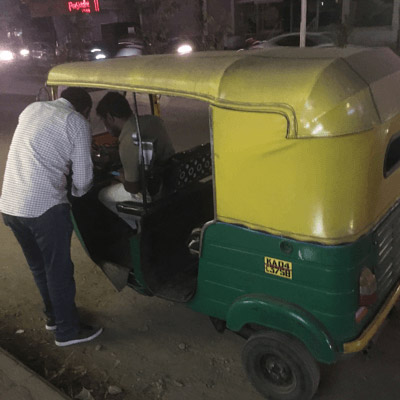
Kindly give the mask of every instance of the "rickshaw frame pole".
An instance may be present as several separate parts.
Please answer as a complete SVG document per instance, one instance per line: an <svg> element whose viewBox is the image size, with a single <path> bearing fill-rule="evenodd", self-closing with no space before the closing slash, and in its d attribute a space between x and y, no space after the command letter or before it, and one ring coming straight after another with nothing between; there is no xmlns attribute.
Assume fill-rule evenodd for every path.
<svg viewBox="0 0 400 400"><path fill-rule="evenodd" d="M307 13L307 0L302 0L301 5L301 14L300 33L300 47L305 47L306 39L306 33Z"/></svg>
<svg viewBox="0 0 400 400"><path fill-rule="evenodd" d="M136 92L133 92L134 107L136 123L138 141L139 145L139 151L140 163L139 163L141 166L140 171L140 175L142 186L142 193L143 203L144 209L146 209L147 203L147 189L145 171L145 163L143 149L141 134L140 130L139 117L137 101Z"/></svg>
<svg viewBox="0 0 400 400"><path fill-rule="evenodd" d="M290 32L293 32L293 0L290 0Z"/></svg>

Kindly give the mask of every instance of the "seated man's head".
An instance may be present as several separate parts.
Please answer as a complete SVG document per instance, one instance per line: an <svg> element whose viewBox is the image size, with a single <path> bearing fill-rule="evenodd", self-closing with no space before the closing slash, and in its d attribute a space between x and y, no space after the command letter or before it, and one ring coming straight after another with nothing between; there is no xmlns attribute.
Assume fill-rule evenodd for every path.
<svg viewBox="0 0 400 400"><path fill-rule="evenodd" d="M101 118L105 125L107 130L114 136L119 136L123 127L126 122L132 115L132 111L128 102L124 96L116 92L109 92L101 99L97 106L96 111L97 115Z"/></svg>
<svg viewBox="0 0 400 400"><path fill-rule="evenodd" d="M87 119L88 119L92 106L92 100L90 96L85 89L77 87L69 87L61 92L61 97L69 101L75 109L78 112L82 115Z"/></svg>

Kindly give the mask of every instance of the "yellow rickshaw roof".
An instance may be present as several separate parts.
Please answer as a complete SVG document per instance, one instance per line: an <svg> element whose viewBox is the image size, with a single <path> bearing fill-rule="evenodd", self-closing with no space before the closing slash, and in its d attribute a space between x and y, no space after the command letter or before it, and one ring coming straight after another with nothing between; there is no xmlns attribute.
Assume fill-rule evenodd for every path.
<svg viewBox="0 0 400 400"><path fill-rule="evenodd" d="M388 48L369 48L277 48L250 51L198 52L187 56L169 55L137 56L87 62L70 63L56 66L50 70L47 82L48 86L76 86L163 94L203 100L217 106L252 112L272 112L284 115L288 122L288 137L306 137L335 136L366 131L397 115L400 109L400 59Z"/></svg>

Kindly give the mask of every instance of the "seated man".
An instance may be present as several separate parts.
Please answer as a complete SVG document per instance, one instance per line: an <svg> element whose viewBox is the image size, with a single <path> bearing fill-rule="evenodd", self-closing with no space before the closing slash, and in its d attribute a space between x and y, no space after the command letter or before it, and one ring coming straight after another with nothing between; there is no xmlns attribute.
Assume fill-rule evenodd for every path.
<svg viewBox="0 0 400 400"><path fill-rule="evenodd" d="M108 92L101 100L95 110L104 123L106 128L113 136L118 137L119 145L119 153L123 169L120 173L119 177L120 183L104 188L99 194L99 199L105 206L118 215L134 229L137 229L137 218L131 215L119 213L116 207L117 202L132 200L137 201L142 201L142 192L139 165L140 161L139 148L135 143L132 135L137 133L136 117L133 113L128 102L124 96L116 92ZM161 162L165 161L174 154L174 149L171 141L167 134L162 120L158 117L151 115L139 116L139 124L142 141L149 141L154 143L154 158L157 162Z"/></svg>

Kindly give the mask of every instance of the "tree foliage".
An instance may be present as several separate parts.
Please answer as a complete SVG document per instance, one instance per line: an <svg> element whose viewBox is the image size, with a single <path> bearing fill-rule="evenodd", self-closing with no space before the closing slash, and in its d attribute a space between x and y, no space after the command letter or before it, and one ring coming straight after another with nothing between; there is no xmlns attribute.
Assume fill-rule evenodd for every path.
<svg viewBox="0 0 400 400"><path fill-rule="evenodd" d="M178 10L184 5L188 3L188 0L136 0L135 3L138 7L142 22L141 26L143 39L147 42L151 44L152 51L156 53L160 51L170 37L171 35L171 20L173 20Z"/></svg>

